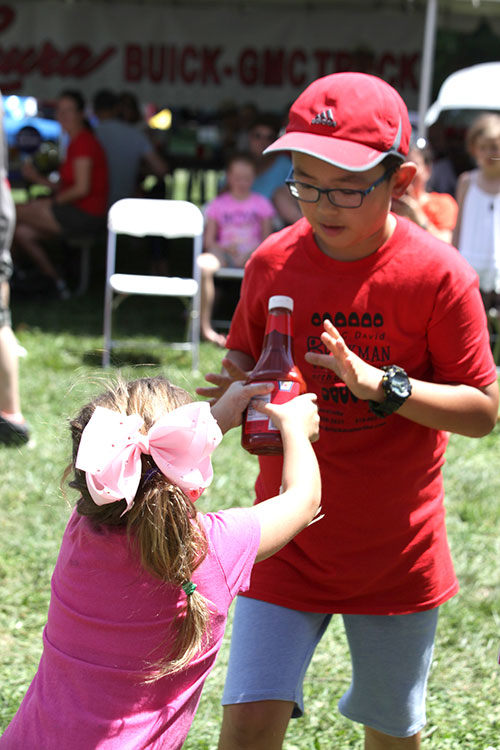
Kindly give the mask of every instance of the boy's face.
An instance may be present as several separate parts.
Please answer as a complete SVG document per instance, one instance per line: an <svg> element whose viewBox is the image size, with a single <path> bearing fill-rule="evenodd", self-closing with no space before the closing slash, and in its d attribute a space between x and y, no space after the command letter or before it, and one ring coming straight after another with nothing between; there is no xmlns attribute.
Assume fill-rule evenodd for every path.
<svg viewBox="0 0 500 750"><path fill-rule="evenodd" d="M322 194L317 204L298 201L303 214L312 226L316 242L323 253L338 260L353 261L368 256L376 250L388 239L395 227L395 220L390 214L391 196L396 184L399 184L398 194L407 187L400 184L400 173L405 165L401 166L397 172L377 186L372 192L365 196L360 208L343 208L332 205L327 196ZM351 172L334 166L315 157L295 152L292 155L294 170L294 179L323 189L333 188L363 190L367 189L384 174L384 167L380 165L363 172ZM408 183L414 173L414 167L411 167Z"/></svg>

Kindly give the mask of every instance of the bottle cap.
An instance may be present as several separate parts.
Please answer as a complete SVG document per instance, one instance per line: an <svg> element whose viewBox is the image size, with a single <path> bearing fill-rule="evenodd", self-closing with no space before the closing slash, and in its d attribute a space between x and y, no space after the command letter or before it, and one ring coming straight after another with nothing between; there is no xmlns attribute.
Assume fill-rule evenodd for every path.
<svg viewBox="0 0 500 750"><path fill-rule="evenodd" d="M268 306L268 310L270 310L278 307L287 309L291 312L293 312L294 302L292 298L288 296L278 295L274 295L269 298Z"/></svg>

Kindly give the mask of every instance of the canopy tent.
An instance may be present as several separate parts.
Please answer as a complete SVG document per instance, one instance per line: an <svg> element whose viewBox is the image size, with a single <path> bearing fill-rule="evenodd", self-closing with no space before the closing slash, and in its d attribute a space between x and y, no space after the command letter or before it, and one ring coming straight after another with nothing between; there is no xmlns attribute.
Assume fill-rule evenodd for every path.
<svg viewBox="0 0 500 750"><path fill-rule="evenodd" d="M283 9L283 24L287 18L286 10L302 9L309 15L314 16L314 12L322 10L323 14L318 14L318 18L324 17L324 11L349 13L355 18L363 37L366 38L366 29L363 25L363 12L377 14L380 19L380 29L372 28L373 37L387 36L392 13L415 14L423 28L418 86L414 85L414 91L418 98L418 125L419 135L425 135L427 126L425 115L431 103L436 36L437 30L466 20L470 26L477 19L486 18L500 29L500 0L136 0L137 6L146 6L189 10L193 9L193 14L219 7L238 8L243 12L260 6L263 10L274 7L279 13ZM19 9L28 4L33 8L42 4L53 7L57 5L74 8L86 4L90 10L99 4L88 0L16 0L14 7ZM130 7L133 3L122 0L106 0L106 7ZM2 34L6 34L5 6L2 6L3 19ZM405 44L400 35L397 44ZM482 59L493 59L491 55ZM466 65L476 61L472 60Z"/></svg>
<svg viewBox="0 0 500 750"><path fill-rule="evenodd" d="M435 123L441 113L450 110L500 110L500 62L490 62L472 66L458 71L449 76L442 85L436 100L425 113L425 126L429 127Z"/></svg>

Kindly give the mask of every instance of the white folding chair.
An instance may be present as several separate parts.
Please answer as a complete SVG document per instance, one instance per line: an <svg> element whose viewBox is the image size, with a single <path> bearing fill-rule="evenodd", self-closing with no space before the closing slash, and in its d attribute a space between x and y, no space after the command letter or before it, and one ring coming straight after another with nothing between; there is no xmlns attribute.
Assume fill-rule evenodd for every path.
<svg viewBox="0 0 500 750"><path fill-rule="evenodd" d="M117 342L112 341L111 332L113 311L124 297L130 295L148 295L174 297L183 300L188 313L188 323L185 342L167 345L173 347L191 350L193 371L198 369L200 332L200 273L198 257L201 252L204 222L202 213L198 207L188 201L176 200L142 199L127 198L118 201L109 208L108 217L107 261L104 312L104 347L102 359L103 368L109 366L111 349ZM167 238L192 237L192 277L188 278L115 273L116 247L116 238L120 233L137 237L152 236L161 236Z"/></svg>

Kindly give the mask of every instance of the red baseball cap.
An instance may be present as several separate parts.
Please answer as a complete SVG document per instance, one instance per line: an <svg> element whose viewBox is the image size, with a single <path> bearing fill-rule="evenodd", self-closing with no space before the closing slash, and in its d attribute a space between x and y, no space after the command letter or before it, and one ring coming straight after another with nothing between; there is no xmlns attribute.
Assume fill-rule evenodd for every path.
<svg viewBox="0 0 500 750"><path fill-rule="evenodd" d="M375 166L387 156L393 154L404 160L408 152L411 133L411 128L406 105L395 89L379 77L355 72L331 74L318 79L308 86L291 107L289 114L289 122L284 134L263 152L294 151L309 155L350 171L365 171Z"/></svg>

